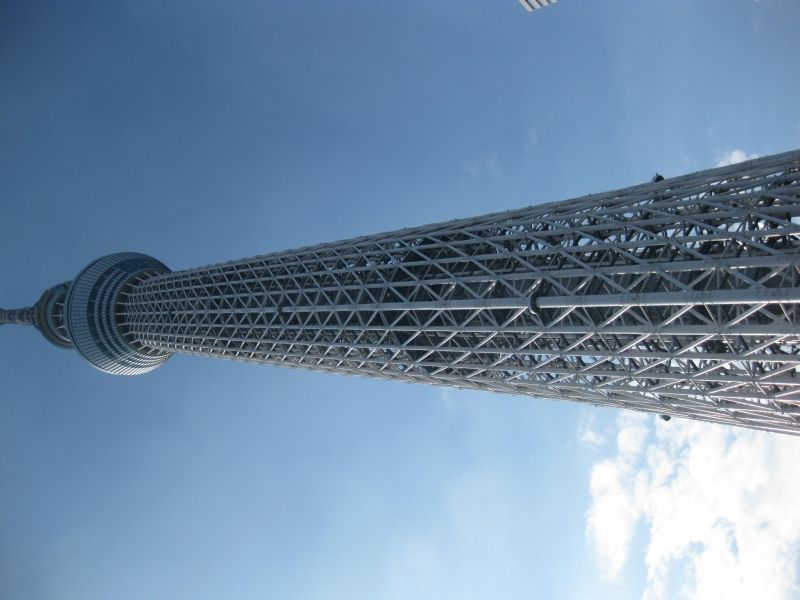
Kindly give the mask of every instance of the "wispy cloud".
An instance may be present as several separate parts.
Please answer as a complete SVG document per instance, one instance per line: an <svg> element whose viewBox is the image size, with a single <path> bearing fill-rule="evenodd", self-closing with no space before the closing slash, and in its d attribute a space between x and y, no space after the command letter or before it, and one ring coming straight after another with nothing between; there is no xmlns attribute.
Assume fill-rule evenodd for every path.
<svg viewBox="0 0 800 600"><path fill-rule="evenodd" d="M451 388L440 388L439 394L446 412L450 414L456 413L458 410L460 405L456 397L456 393Z"/></svg>
<svg viewBox="0 0 800 600"><path fill-rule="evenodd" d="M736 598L785 599L798 597L797 567L800 538L800 480L797 476L800 460L800 439L675 419L669 422L624 418L619 421L616 456L598 462L591 471L592 506L587 512L587 537L595 551L601 571L609 579L618 578L627 560L636 527L643 522L648 532L644 559L647 571L647 586L642 596L647 600L663 599L678 566L689 564L689 577L682 590L687 598Z"/></svg>
<svg viewBox="0 0 800 600"><path fill-rule="evenodd" d="M516 559L513 542L516 522L513 484L502 475L491 469L472 468L465 471L447 483L444 489L440 517L436 524L405 539L397 547L387 562L383 589L380 595L381 600L458 598L471 599L501 597L509 597L506 588L513 581L512 570Z"/></svg>
<svg viewBox="0 0 800 600"><path fill-rule="evenodd" d="M751 159L758 158L758 154L749 154L742 150L738 149L734 149L720 155L717 161L716 166L720 167L738 163Z"/></svg>
<svg viewBox="0 0 800 600"><path fill-rule="evenodd" d="M502 177L503 173L499 165L497 152L493 152L487 156L467 161L463 164L462 169L469 176L474 179L484 175L488 175L494 177Z"/></svg>
<svg viewBox="0 0 800 600"><path fill-rule="evenodd" d="M591 450L597 451L605 446L607 442L606 437L601 433L596 430L594 415L586 411L580 413L578 424L578 440L581 445Z"/></svg>
<svg viewBox="0 0 800 600"><path fill-rule="evenodd" d="M539 139L538 133L535 129L531 129L528 134L526 142L527 151L532 152L536 149Z"/></svg>

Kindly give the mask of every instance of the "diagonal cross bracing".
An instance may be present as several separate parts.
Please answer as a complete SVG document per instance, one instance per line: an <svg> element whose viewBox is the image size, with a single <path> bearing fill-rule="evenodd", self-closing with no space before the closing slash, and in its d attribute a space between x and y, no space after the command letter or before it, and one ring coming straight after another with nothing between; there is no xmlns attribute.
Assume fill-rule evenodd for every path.
<svg viewBox="0 0 800 600"><path fill-rule="evenodd" d="M182 352L317 370L608 405L800 434L800 323L798 317L800 298L800 150L744 163L583 198L325 244L194 269L135 279L118 295L119 326L129 344L147 353Z"/></svg>

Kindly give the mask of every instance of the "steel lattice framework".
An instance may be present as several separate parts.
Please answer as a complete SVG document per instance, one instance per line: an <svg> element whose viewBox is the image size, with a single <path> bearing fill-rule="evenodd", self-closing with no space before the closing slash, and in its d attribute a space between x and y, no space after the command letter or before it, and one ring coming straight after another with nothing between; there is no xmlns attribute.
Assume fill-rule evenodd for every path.
<svg viewBox="0 0 800 600"><path fill-rule="evenodd" d="M557 3L558 0L518 0L522 6L527 12L531 12L545 7L546 6Z"/></svg>
<svg viewBox="0 0 800 600"><path fill-rule="evenodd" d="M113 320L89 316L86 327L123 339L125 351L86 349L76 342L79 321L68 315L67 327L79 351L96 365L112 372L133 373L152 369L174 352L203 355L323 371L591 403L800 434L800 356L798 310L800 299L800 150L730 166L567 201L326 244L174 273L153 259L135 254L111 255L93 263L72 283L65 310L68 314L97 312L103 296ZM136 356L139 363L125 362L124 351ZM91 357L105 353L106 363Z"/></svg>

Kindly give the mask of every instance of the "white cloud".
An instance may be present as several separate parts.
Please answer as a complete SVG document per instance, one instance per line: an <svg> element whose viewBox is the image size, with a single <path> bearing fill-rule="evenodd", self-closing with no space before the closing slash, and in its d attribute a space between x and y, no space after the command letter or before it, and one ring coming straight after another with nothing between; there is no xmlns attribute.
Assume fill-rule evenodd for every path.
<svg viewBox="0 0 800 600"><path fill-rule="evenodd" d="M800 538L800 439L677 419L668 422L634 421L622 416L619 426L616 456L597 462L591 472L592 507L587 512L587 537L594 548L601 571L608 579L618 578L627 560L636 528L642 523L648 530L644 557L648 581L642 597L651 600L663 598L678 575L678 567L688 566L688 577L680 591L686 598L757 598L765 600L797 597Z"/></svg>
<svg viewBox="0 0 800 600"><path fill-rule="evenodd" d="M739 149L735 149L721 155L718 159L716 165L718 167L734 164L759 157L757 154L748 154L744 151Z"/></svg>
<svg viewBox="0 0 800 600"><path fill-rule="evenodd" d="M627 561L631 542L640 511L634 490L636 478L635 463L647 434L646 422L642 416L635 413L622 413L619 418L619 429L616 442L618 453L616 457L599 462L592 469L590 487L594 503L587 513L586 535L593 541L595 553L603 576L610 581L616 579Z"/></svg>

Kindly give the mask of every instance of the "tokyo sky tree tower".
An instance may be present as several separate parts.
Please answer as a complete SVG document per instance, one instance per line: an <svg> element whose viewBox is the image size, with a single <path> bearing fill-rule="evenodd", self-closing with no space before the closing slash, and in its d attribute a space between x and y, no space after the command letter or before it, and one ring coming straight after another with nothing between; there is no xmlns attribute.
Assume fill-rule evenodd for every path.
<svg viewBox="0 0 800 600"><path fill-rule="evenodd" d="M331 372L590 403L731 424L800 435L800 154L799 150L715 169L562 202L396 231L174 272L154 258L138 253L111 254L88 264L72 281L48 289L32 308L0 311L0 322L33 324L55 345L74 348L95 367L112 374L134 375L153 370L177 352Z"/></svg>

